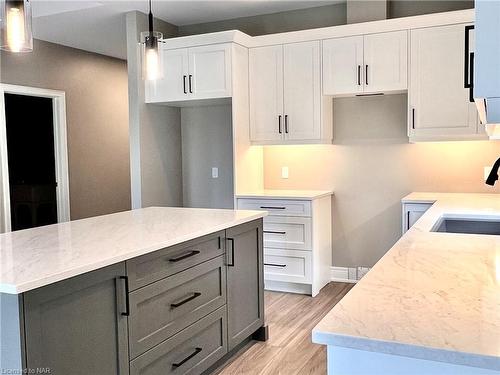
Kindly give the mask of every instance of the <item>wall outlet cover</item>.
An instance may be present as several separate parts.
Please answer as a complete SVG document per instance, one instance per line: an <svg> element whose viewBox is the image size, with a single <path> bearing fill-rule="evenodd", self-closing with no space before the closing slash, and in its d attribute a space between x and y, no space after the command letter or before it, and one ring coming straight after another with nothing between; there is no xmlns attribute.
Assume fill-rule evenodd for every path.
<svg viewBox="0 0 500 375"><path fill-rule="evenodd" d="M217 178L219 177L219 172L217 167L212 167L212 178L216 179Z"/></svg>
<svg viewBox="0 0 500 375"><path fill-rule="evenodd" d="M289 177L289 168L287 166L283 166L281 170L281 177L284 179L288 179Z"/></svg>

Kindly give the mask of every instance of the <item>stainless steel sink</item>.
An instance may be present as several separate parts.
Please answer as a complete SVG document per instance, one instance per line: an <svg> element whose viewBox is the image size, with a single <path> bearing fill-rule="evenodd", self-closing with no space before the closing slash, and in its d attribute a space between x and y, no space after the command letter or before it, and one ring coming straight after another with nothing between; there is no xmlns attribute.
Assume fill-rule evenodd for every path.
<svg viewBox="0 0 500 375"><path fill-rule="evenodd" d="M478 219L447 217L445 217L438 221L432 230L434 232L456 233L471 234L496 235L500 235L500 218L484 218Z"/></svg>

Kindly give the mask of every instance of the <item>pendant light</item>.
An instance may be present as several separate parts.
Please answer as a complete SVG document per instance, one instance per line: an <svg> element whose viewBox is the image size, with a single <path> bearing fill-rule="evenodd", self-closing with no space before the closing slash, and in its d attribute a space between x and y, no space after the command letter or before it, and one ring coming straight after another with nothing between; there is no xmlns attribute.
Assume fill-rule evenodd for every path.
<svg viewBox="0 0 500 375"><path fill-rule="evenodd" d="M21 52L31 52L33 49L32 24L31 5L29 0L0 0L0 32L1 34L0 49L16 53Z"/></svg>
<svg viewBox="0 0 500 375"><path fill-rule="evenodd" d="M153 31L153 20L151 0L149 0L149 12L148 16L149 22L149 30L145 32L141 32L140 38L142 49L142 77L146 80L154 80L162 78L162 60L160 48L160 41L163 37L162 32Z"/></svg>

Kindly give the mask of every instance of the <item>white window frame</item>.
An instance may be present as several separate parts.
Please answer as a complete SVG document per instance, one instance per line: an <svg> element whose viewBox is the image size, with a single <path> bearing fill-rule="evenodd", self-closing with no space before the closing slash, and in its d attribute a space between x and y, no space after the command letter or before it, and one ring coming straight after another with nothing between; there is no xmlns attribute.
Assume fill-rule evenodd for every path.
<svg viewBox="0 0 500 375"><path fill-rule="evenodd" d="M69 179L68 168L67 136L66 117L66 109L65 92L61 91L39 88L6 84L0 84L0 198L0 233L11 231L10 191L9 180L6 129L5 104L5 94L14 94L48 98L52 98L53 108L54 139L56 182L57 218L59 222L70 221Z"/></svg>

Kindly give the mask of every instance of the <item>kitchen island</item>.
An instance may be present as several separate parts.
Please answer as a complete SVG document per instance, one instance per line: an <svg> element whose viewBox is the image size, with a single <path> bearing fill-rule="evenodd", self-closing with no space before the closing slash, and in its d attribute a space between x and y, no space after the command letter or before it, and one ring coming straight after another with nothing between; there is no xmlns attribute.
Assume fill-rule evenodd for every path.
<svg viewBox="0 0 500 375"><path fill-rule="evenodd" d="M467 194L413 193L403 199L403 203L432 203L432 205L370 271L325 317L313 330L313 342L327 345L329 375L370 374L500 374L500 235L453 233L440 232L442 220L490 221L500 234L500 194ZM456 228L463 230L463 225Z"/></svg>
<svg viewBox="0 0 500 375"><path fill-rule="evenodd" d="M47 226L0 235L0 372L10 374L33 373L88 375L202 373L251 337L265 340L267 331L264 326L262 220L267 212L154 207Z"/></svg>

